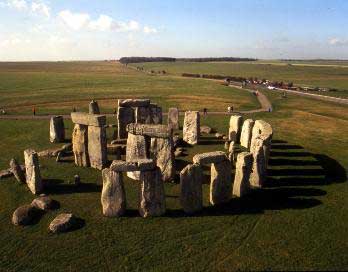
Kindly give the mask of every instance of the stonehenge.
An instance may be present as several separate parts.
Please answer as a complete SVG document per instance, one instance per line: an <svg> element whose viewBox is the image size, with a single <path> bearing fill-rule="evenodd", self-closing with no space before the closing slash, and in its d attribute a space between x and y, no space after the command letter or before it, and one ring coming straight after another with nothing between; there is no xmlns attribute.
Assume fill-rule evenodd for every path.
<svg viewBox="0 0 348 272"><path fill-rule="evenodd" d="M26 172L26 182L28 187L33 194L40 194L43 190L43 185L41 177L38 155L34 150L29 149L24 151L25 166Z"/></svg>
<svg viewBox="0 0 348 272"><path fill-rule="evenodd" d="M243 117L239 115L232 115L230 118L229 126L229 130L228 137L229 141L233 141L237 143L241 142L240 141L240 137L243 120Z"/></svg>
<svg viewBox="0 0 348 272"><path fill-rule="evenodd" d="M200 135L200 116L198 111L186 111L185 114L183 130L183 140L187 143L191 145L195 145L198 144L199 139Z"/></svg>
<svg viewBox="0 0 348 272"><path fill-rule="evenodd" d="M168 126L173 129L176 130L180 128L179 121L179 112L178 108L169 108L168 113Z"/></svg>
<svg viewBox="0 0 348 272"><path fill-rule="evenodd" d="M65 138L65 132L64 121L62 116L54 116L56 117L51 117L50 122L50 142L53 143L59 143L64 142Z"/></svg>
<svg viewBox="0 0 348 272"><path fill-rule="evenodd" d="M238 154L237 158L235 175L233 187L233 195L238 197L242 197L247 194L250 188L250 186L249 181L252 168L253 159L253 155L251 153L247 152L243 152L239 154Z"/></svg>
<svg viewBox="0 0 348 272"><path fill-rule="evenodd" d="M22 168L17 161L18 160L12 159L10 162L10 169L17 181L21 183L25 183L26 181L26 177L24 172Z"/></svg>
<svg viewBox="0 0 348 272"><path fill-rule="evenodd" d="M241 136L240 140L241 146L242 146L248 149L250 148L251 141L253 128L255 123L254 120L250 119L248 119L244 121L241 132Z"/></svg>
<svg viewBox="0 0 348 272"><path fill-rule="evenodd" d="M89 105L89 114L100 114L100 111L98 103L96 101L92 100Z"/></svg>

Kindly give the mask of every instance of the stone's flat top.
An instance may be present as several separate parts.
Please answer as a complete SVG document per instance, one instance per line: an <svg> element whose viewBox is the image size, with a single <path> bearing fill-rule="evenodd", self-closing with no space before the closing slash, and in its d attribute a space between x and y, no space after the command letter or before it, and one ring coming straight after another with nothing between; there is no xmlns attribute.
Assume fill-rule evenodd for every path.
<svg viewBox="0 0 348 272"><path fill-rule="evenodd" d="M63 119L63 116L59 115L55 116L52 116L51 119Z"/></svg>
<svg viewBox="0 0 348 272"><path fill-rule="evenodd" d="M151 124L133 124L135 123L127 125L127 131L132 134L137 135L153 137L160 138L165 138L172 137L172 134L173 130L169 127L167 125L163 125L157 124L159 125Z"/></svg>
<svg viewBox="0 0 348 272"><path fill-rule="evenodd" d="M87 113L78 112L74 112L72 113L71 114L71 118L73 123L83 125L91 126L102 127L106 125L106 116L104 115L91 114Z"/></svg>
<svg viewBox="0 0 348 272"><path fill-rule="evenodd" d="M199 111L187 111L186 110L185 115L199 115Z"/></svg>
<svg viewBox="0 0 348 272"><path fill-rule="evenodd" d="M228 159L225 152L219 151L214 151L216 152L211 152L198 154L193 157L193 163L196 164L207 164L218 163L224 161Z"/></svg>
<svg viewBox="0 0 348 272"><path fill-rule="evenodd" d="M119 172L126 172L143 171L147 171L152 170L156 168L156 164L154 160L150 159L140 159L136 161L125 162L127 161L117 160L113 161L110 167L111 172L112 171Z"/></svg>
<svg viewBox="0 0 348 272"><path fill-rule="evenodd" d="M260 129L263 136L267 138L273 135L273 130L271 125L263 120L256 120L254 126L255 129Z"/></svg>
<svg viewBox="0 0 348 272"><path fill-rule="evenodd" d="M150 99L127 99L121 100L122 99L118 100L118 107L149 107L150 105Z"/></svg>

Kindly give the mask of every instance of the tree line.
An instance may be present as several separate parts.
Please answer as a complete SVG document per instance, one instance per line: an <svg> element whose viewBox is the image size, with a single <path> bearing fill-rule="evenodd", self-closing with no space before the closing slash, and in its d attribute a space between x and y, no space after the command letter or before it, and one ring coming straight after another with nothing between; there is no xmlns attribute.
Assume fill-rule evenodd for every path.
<svg viewBox="0 0 348 272"><path fill-rule="evenodd" d="M118 61L123 64L135 63L156 62L173 62L177 61L188 62L229 62L248 61L257 61L257 59L249 58L224 57L216 58L211 57L209 58L180 58L160 57L123 57Z"/></svg>

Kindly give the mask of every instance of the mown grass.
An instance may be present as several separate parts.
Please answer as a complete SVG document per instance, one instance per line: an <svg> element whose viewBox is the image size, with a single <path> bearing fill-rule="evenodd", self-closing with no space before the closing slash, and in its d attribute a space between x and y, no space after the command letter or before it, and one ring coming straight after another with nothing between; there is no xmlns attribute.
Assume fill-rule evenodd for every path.
<svg viewBox="0 0 348 272"><path fill-rule="evenodd" d="M290 65L278 62L274 62L264 63L260 62L244 63L239 62L235 63L229 63L225 62L221 63L217 62L213 63L198 63L177 62L173 63L153 63L133 64L133 66L141 66L148 70L160 71L164 70L171 74L181 75L183 73L217 74L219 75L247 77L256 77L260 79L266 79L274 81L292 82L296 85L312 87L322 87L338 89L340 91L334 92L326 92L321 94L340 97L348 97L348 67L338 66L294 65Z"/></svg>
<svg viewBox="0 0 348 272"><path fill-rule="evenodd" d="M100 172L92 169L75 167L71 161L57 164L54 159L41 159L42 174L51 196L60 202L61 206L59 210L45 214L37 224L23 228L13 226L10 221L12 213L17 206L31 202L34 197L25 186L20 185L12 178L0 181L0 268L5 271L110 271L178 271L288 270L348 270L348 235L346 226L348 219L347 192L348 142L348 124L346 107L289 95L285 100L271 92L266 92L273 104L274 112L245 115L245 118L263 119L271 123L274 129L274 138L270 163L269 180L267 187L243 199L233 199L223 207L211 207L208 202L209 186L204 184L204 212L189 218L181 211L178 198L179 184L165 184L167 214L161 218L143 219L137 215L138 183L125 178L128 209L127 216L117 219L104 218L101 213L100 194L102 181ZM10 159L15 156L23 163L23 150L29 147L39 150L55 146L48 142L49 120L0 120L0 169L7 168ZM76 231L61 235L48 235L47 227L56 214L63 211L70 211L86 221L84 227ZM177 161L179 170L198 152L223 150L223 142L215 140L212 134L204 138L202 145L187 149L187 155ZM209 116L202 118L202 123L215 128L221 132L227 132L228 116ZM75 174L79 174L84 184L79 190L69 183ZM187 81L187 95L197 95L190 85L192 81ZM66 120L67 136L71 134L72 123ZM109 123L115 121L109 117ZM205 175L210 171L205 168Z"/></svg>

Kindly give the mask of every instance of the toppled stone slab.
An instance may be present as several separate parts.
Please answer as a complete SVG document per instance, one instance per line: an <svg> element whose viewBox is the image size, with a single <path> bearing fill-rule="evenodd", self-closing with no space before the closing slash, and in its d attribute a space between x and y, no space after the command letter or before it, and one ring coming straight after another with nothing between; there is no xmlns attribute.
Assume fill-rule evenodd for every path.
<svg viewBox="0 0 348 272"><path fill-rule="evenodd" d="M13 176L13 174L10 169L5 169L7 170L1 170L0 173L0 179L3 179L8 178Z"/></svg>
<svg viewBox="0 0 348 272"><path fill-rule="evenodd" d="M202 169L199 165L195 164L190 164L185 167L180 173L180 202L185 213L192 214L201 210L202 210L203 206L202 182L203 178L203 173Z"/></svg>
<svg viewBox="0 0 348 272"><path fill-rule="evenodd" d="M23 226L30 225L38 214L38 210L34 207L30 205L24 205L19 207L18 207L14 212L12 216L12 223L15 225L19 226Z"/></svg>
<svg viewBox="0 0 348 272"><path fill-rule="evenodd" d="M40 210L46 211L55 209L57 207L58 203L50 198L51 197L45 196L40 196L32 201L31 206L32 206Z"/></svg>
<svg viewBox="0 0 348 272"><path fill-rule="evenodd" d="M232 115L230 119L229 128L229 139L230 141L234 141L237 143L241 142L240 141L240 135L243 122L243 117L239 115Z"/></svg>
<svg viewBox="0 0 348 272"><path fill-rule="evenodd" d="M50 122L50 142L55 143L63 142L65 139L65 132L64 121L63 116L54 116L56 117L51 117Z"/></svg>
<svg viewBox="0 0 348 272"><path fill-rule="evenodd" d="M163 125L145 124L133 124L135 123L127 125L127 131L132 134L137 135L146 136L154 138L165 138L172 137L172 129L171 129L167 126Z"/></svg>
<svg viewBox="0 0 348 272"><path fill-rule="evenodd" d="M166 210L165 204L165 200L164 185L161 176L161 172L159 168L151 171L147 171L141 172L140 176L141 188L140 192L139 211L140 215L145 218L155 216L160 216L164 214Z"/></svg>
<svg viewBox="0 0 348 272"><path fill-rule="evenodd" d="M41 177L39 161L37 153L33 150L29 149L24 151L24 155L26 171L26 182L28 186L28 187L33 194L40 194L43 190L43 185Z"/></svg>
<svg viewBox="0 0 348 272"><path fill-rule="evenodd" d="M207 126L201 126L200 128L200 132L203 134L210 134L214 131L213 130L211 127Z"/></svg>
<svg viewBox="0 0 348 272"><path fill-rule="evenodd" d="M179 112L178 108L169 108L168 115L168 126L173 129L175 130L179 129Z"/></svg>
<svg viewBox="0 0 348 272"><path fill-rule="evenodd" d="M117 217L121 216L125 213L126 209L126 197L124 188L123 179L122 173L113 171L109 169L105 169L102 171L103 183L103 187L101 196L101 200L103 215L109 217Z"/></svg>
<svg viewBox="0 0 348 272"><path fill-rule="evenodd" d="M118 100L118 107L149 107L150 105L150 99L126 99L122 100Z"/></svg>
<svg viewBox="0 0 348 272"><path fill-rule="evenodd" d="M88 150L88 126L85 125L75 124L73 131L72 137L73 151L76 165L82 167L89 167L90 165Z"/></svg>
<svg viewBox="0 0 348 272"><path fill-rule="evenodd" d="M241 152L243 153L238 154L236 165L236 169L233 187L233 195L237 196L238 197L242 197L248 193L250 188L249 181L250 176L252 169L253 157L251 153L245 152Z"/></svg>
<svg viewBox="0 0 348 272"><path fill-rule="evenodd" d="M189 144L194 145L198 143L200 136L200 116L198 111L186 111L185 114L183 130L183 140Z"/></svg>
<svg viewBox="0 0 348 272"><path fill-rule="evenodd" d="M241 141L241 146L242 146L249 149L250 147L252 135L253 128L255 123L254 120L250 119L246 119L248 120L245 120L242 127L241 136L240 143Z"/></svg>
<svg viewBox="0 0 348 272"><path fill-rule="evenodd" d="M99 106L97 102L97 101L92 100L89 105L89 114L100 114L100 111Z"/></svg>
<svg viewBox="0 0 348 272"><path fill-rule="evenodd" d="M124 172L143 171L148 171L153 170L156 168L156 164L154 160L152 159L140 159L136 161L127 161L117 160L113 161L110 167L111 172L112 171L119 172Z"/></svg>
<svg viewBox="0 0 348 272"><path fill-rule="evenodd" d="M49 227L49 231L53 233L61 233L69 231L76 227L77 225L78 220L77 219L73 214L69 213L61 213L63 214L59 214L50 224Z"/></svg>
<svg viewBox="0 0 348 272"><path fill-rule="evenodd" d="M26 183L26 179L25 174L22 168L17 161L18 160L12 159L10 162L10 170L13 174L18 182L22 183Z"/></svg>
<svg viewBox="0 0 348 272"><path fill-rule="evenodd" d="M210 195L210 202L212 205L216 205L229 202L232 196L232 175L231 170L232 172L231 162L228 160L217 163L213 163L211 166L211 172Z"/></svg>
<svg viewBox="0 0 348 272"><path fill-rule="evenodd" d="M89 126L100 127L104 127L106 124L106 116L104 115L98 115L85 113L79 112L72 112L71 115L72 122L76 124Z"/></svg>
<svg viewBox="0 0 348 272"><path fill-rule="evenodd" d="M107 146L106 129L103 127L99 127L89 126L88 129L88 150L90 166L93 168L101 170L106 166L107 162Z"/></svg>
<svg viewBox="0 0 348 272"><path fill-rule="evenodd" d="M198 164L204 165L205 164L209 164L222 162L228 159L225 152L220 151L216 151L214 152L210 152L206 153L198 154L193 157L193 163Z"/></svg>

